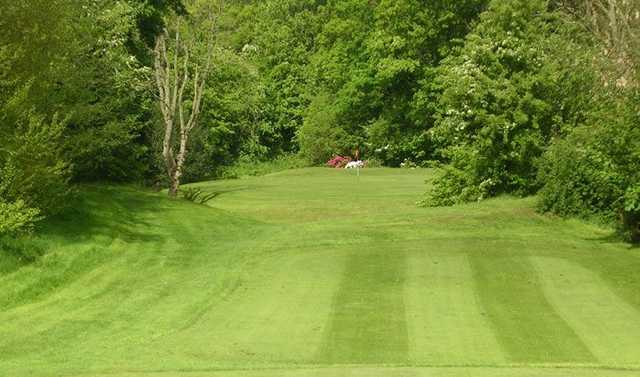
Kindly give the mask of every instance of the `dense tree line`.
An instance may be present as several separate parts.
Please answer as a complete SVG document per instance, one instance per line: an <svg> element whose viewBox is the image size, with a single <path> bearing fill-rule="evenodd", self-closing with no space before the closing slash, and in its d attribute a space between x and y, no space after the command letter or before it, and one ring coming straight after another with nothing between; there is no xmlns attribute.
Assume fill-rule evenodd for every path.
<svg viewBox="0 0 640 377"><path fill-rule="evenodd" d="M438 167L439 172L423 202L427 205L452 205L506 193L520 195L540 194L540 209L564 215L598 217L617 222L630 237L640 238L640 70L640 5L629 0L269 0L228 0L215 26L215 49L195 49L196 58L212 60L197 126L192 131L181 177L187 181L217 177L225 167L240 161L264 161L296 153L310 164L322 164L336 154L351 155L356 149L366 158L387 166L412 165ZM168 187L162 156L162 119L154 77L154 47L159 36L178 18L185 19L192 33L209 29L198 12L214 0L40 1L18 2L0 0L2 12L0 47L0 233L22 232L44 216L56 213L76 181L135 181Z"/></svg>

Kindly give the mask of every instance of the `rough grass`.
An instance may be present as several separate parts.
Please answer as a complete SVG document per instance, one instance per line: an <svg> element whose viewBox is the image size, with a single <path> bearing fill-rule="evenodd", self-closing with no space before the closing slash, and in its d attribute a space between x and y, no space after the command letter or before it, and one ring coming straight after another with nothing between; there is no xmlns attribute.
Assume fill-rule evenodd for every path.
<svg viewBox="0 0 640 377"><path fill-rule="evenodd" d="M513 376L517 377L640 376L640 252L610 238L610 231L577 221L567 221L535 214L533 200L504 198L455 208L419 208L414 204L423 191L427 170L365 169L359 178L352 172L328 169L301 169L248 179L200 183L196 187L221 194L205 206L125 187L85 187L74 210L50 222L33 244L47 253L36 262L20 261L3 252L0 259L0 376L111 376L116 377L233 376L263 377L282 376L326 377L331 376Z"/></svg>

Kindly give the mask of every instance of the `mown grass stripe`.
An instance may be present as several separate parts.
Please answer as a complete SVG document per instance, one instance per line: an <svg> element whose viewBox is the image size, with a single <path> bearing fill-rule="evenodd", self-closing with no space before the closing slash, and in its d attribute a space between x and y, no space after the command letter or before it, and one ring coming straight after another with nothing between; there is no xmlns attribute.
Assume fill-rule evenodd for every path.
<svg viewBox="0 0 640 377"><path fill-rule="evenodd" d="M411 362L417 364L455 364L492 363L499 364L505 362L505 356L492 330L490 322L478 302L468 259L464 253L439 253L435 251L444 245L437 243L430 243L428 248L410 253L409 257L405 304L407 309Z"/></svg>
<svg viewBox="0 0 640 377"><path fill-rule="evenodd" d="M593 272L575 263L558 258L538 258L532 258L542 277L543 287L547 296L558 313L579 333L581 337L600 361L612 365L632 365L640 363L640 313L635 308L619 297Z"/></svg>
<svg viewBox="0 0 640 377"><path fill-rule="evenodd" d="M71 217L55 219L37 239L49 252L41 261L0 277L0 376L38 377L106 374L110 376L264 375L254 370L274 369L271 376L514 376L531 377L640 376L640 362L620 364L633 358L635 326L640 322L640 256L636 249L602 239L608 230L578 222L535 215L533 199L500 198L462 206L426 209L414 206L431 172L424 170L367 169L359 179L344 170L313 168L272 176L200 184L204 189L228 191L209 203L212 208L120 186L78 192L89 201ZM540 257L558 258L569 263L568 282L558 281L553 268L528 264ZM565 313L562 306L583 300L584 313ZM367 310L343 309L355 301L359 294ZM600 297L612 298L607 291L626 303L601 304ZM399 282L379 283L394 274ZM619 366L636 369L629 371L611 370ZM570 300L561 296L575 290ZM390 369L391 365L417 367ZM534 338L549 337L545 344ZM478 286L478 276L487 281Z"/></svg>
<svg viewBox="0 0 640 377"><path fill-rule="evenodd" d="M478 295L502 346L508 354L512 362L541 363L596 362L595 358L588 348L574 331L554 309L545 296L535 269L526 257L508 257L479 252L468 254L474 274Z"/></svg>
<svg viewBox="0 0 640 377"><path fill-rule="evenodd" d="M328 364L393 363L407 363L408 343L403 293L406 265L406 252L393 250L370 252L360 250L354 252L348 257L341 284L332 304L330 323L327 330L319 361Z"/></svg>

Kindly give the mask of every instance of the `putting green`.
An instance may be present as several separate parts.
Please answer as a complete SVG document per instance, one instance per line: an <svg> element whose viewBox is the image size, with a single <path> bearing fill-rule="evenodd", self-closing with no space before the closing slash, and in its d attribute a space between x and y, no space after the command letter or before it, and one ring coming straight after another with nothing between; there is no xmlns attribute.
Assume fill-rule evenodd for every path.
<svg viewBox="0 0 640 377"><path fill-rule="evenodd" d="M115 377L286 376L451 376L579 377L640 376L640 251L611 239L609 230L574 220L568 221L536 214L534 199L503 198L452 208L418 208L415 203L424 190L430 170L364 169L360 178L350 171L317 168L288 171L262 177L201 183L193 186L221 194L206 206L166 199L163 195L126 187L89 186L83 189L75 209L49 222L34 242L48 252L38 262L18 268L5 252L0 255L0 376L111 376Z"/></svg>

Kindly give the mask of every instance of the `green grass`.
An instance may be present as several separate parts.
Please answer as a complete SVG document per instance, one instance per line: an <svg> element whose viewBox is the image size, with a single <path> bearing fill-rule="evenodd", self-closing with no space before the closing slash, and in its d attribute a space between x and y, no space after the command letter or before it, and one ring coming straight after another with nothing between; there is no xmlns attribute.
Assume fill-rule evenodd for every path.
<svg viewBox="0 0 640 377"><path fill-rule="evenodd" d="M611 239L609 230L574 220L568 221L536 214L533 199L502 198L454 208L420 208L415 205L422 193L429 170L366 169L358 179L352 172L319 168L294 170L248 179L200 183L194 186L220 194L205 207L128 187L84 187L74 209L49 222L32 244L47 253L31 265L7 253L0 254L0 376L103 376L107 377L300 376L311 377L356 376L461 376L570 377L640 376L640 251Z"/></svg>

